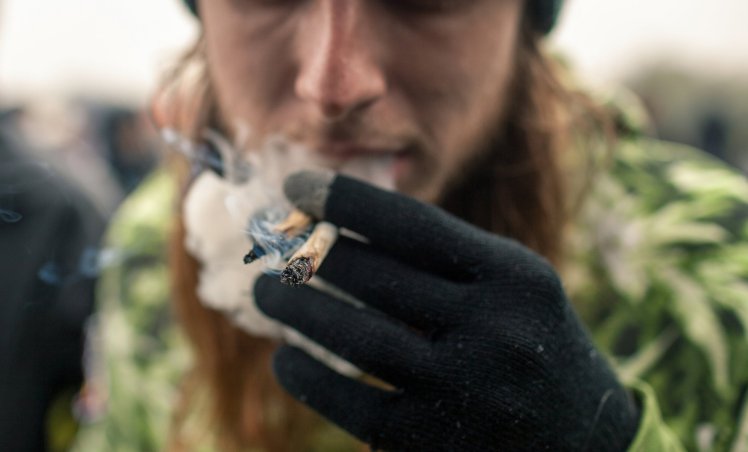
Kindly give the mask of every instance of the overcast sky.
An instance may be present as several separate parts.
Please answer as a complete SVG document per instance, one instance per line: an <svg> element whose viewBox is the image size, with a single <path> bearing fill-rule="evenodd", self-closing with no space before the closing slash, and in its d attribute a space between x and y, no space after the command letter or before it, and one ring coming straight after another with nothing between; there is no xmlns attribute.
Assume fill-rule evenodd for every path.
<svg viewBox="0 0 748 452"><path fill-rule="evenodd" d="M160 69L178 53L196 32L196 23L176 0L0 0L0 98L14 100L71 93L83 93L141 102L153 88ZM575 63L586 78L596 83L614 80L633 68L664 57L698 69L706 68L724 73L748 72L748 0L568 0L561 24L552 39Z"/></svg>

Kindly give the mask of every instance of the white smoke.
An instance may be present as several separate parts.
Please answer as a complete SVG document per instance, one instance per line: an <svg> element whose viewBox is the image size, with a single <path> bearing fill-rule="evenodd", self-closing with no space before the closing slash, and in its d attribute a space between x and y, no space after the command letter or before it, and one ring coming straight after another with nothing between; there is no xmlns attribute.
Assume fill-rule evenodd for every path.
<svg viewBox="0 0 748 452"><path fill-rule="evenodd" d="M305 237L292 244L284 235L272 233L272 227L287 216L292 208L282 194L282 185L287 176L300 170L323 169L325 165L309 149L278 136L270 136L259 149L243 150L241 144L249 141L246 135L232 144L218 133L211 131L204 135L221 154L223 178L211 171L203 171L193 183L185 199L184 216L186 231L186 247L201 263L198 285L198 296L206 306L221 311L235 324L252 335L282 339L307 351L341 373L354 376L360 373L356 368L309 340L299 333L265 316L255 306L252 291L255 282L262 272L277 272L285 266L288 258L304 241ZM392 162L385 158L354 158L340 168L340 172L359 178L386 189L392 189L394 185L390 170ZM172 147L192 159L205 158L205 153L197 152L197 147L171 130L162 134ZM262 264L243 265L243 256L257 241L268 254L262 258ZM323 281L317 281L315 287L323 287ZM206 162L213 167L215 162Z"/></svg>

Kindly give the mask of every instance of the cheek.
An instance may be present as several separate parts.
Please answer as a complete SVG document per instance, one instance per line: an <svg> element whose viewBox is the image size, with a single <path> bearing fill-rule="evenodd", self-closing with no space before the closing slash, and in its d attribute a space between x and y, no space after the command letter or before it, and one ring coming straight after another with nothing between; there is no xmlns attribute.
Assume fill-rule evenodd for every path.
<svg viewBox="0 0 748 452"><path fill-rule="evenodd" d="M213 23L220 24L220 27L211 27L210 22L205 26L206 49L209 73L223 115L230 124L236 121L240 121L251 126L253 130L259 131L266 128L272 120L272 116L281 108L283 99L288 93L293 71L292 62L286 57L290 52L290 41L283 32L287 26L267 18L237 19L236 14L217 17Z"/></svg>
<svg viewBox="0 0 748 452"><path fill-rule="evenodd" d="M467 119L474 117L488 102L500 100L512 67L517 40L519 20L519 8L498 4L495 11L484 12L479 9L471 20L463 19L451 27L422 33L418 38L419 42L412 42L408 46L412 51L402 60L408 64L407 70L398 74L403 78L425 108L434 113Z"/></svg>
<svg viewBox="0 0 748 452"><path fill-rule="evenodd" d="M498 125L505 105L513 67L515 39L511 36L504 40L498 40L496 45L465 49L455 52L453 58L448 58L436 64L443 68L438 77L430 76L431 92L421 97L420 117L425 118L424 128L432 136L436 150L440 155L444 164L452 164L457 161L467 158L470 153L475 152L487 135L494 131Z"/></svg>
<svg viewBox="0 0 748 452"><path fill-rule="evenodd" d="M435 47L425 47L432 52L420 52L417 58L411 58L407 73L401 76L410 81L408 96L420 129L425 135L426 162L421 165L419 190L417 196L430 201L435 200L451 180L456 178L469 160L485 149L485 142L495 134L501 121L514 68L517 28L510 19L504 28L490 30L477 27L450 34L465 37L460 40L444 41Z"/></svg>

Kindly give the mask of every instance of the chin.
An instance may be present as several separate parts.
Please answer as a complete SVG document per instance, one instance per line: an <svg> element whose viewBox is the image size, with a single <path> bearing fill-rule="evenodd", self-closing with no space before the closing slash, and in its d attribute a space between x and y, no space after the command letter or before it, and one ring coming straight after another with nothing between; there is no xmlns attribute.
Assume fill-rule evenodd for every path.
<svg viewBox="0 0 748 452"><path fill-rule="evenodd" d="M441 193L440 185L434 177L421 174L419 174L412 177L407 177L397 183L397 191L420 201L428 203L437 203Z"/></svg>
<svg viewBox="0 0 748 452"><path fill-rule="evenodd" d="M401 165L399 171L395 171L395 187L398 192L414 198L422 202L433 203L438 200L441 190L440 173L438 163L434 160L426 158L423 156L419 156L409 160L406 165Z"/></svg>

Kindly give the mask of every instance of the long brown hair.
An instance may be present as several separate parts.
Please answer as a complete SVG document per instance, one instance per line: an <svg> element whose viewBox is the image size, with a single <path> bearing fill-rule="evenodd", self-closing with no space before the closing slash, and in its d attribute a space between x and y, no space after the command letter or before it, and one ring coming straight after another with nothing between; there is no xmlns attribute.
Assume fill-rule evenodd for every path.
<svg viewBox="0 0 748 452"><path fill-rule="evenodd" d="M506 111L487 152L471 166L467 177L458 182L441 201L441 207L453 214L488 231L516 239L545 257L560 270L564 259L564 236L571 218L581 207L589 187L597 170L608 162L614 138L612 117L586 93L573 89L565 78L567 70L543 47L544 41L527 21L522 27Z"/></svg>
<svg viewBox="0 0 748 452"><path fill-rule="evenodd" d="M573 140L591 130L610 130L606 115L585 95L569 88L556 61L543 49L543 41L526 19L516 54L516 68L507 111L485 160L477 165L472 177L452 187L441 203L446 210L484 229L517 239L560 267L563 262L563 237L571 216L580 203L586 183L569 184L568 163L572 161L577 181L590 181L595 161L591 153L583 157L565 154ZM173 297L177 315L194 351L195 365L183 391L184 396L175 418L179 425L180 413L188 410L193 387L208 388L216 434L222 449L231 450L253 447L274 451L301 450L322 419L284 394L271 375L270 360L274 345L268 340L249 336L229 323L224 316L203 306L195 292L199 265L184 249L184 231L178 214L178 227L171 246ZM218 122L216 103L205 68L202 38L170 75L163 91L167 93L190 72L196 82L190 85L191 101L186 103L181 95L172 96L182 101L168 115L176 118L183 133L194 137L204 127ZM180 440L179 429L175 427L171 449L180 450L185 446ZM186 164L178 165L184 184L188 182Z"/></svg>

